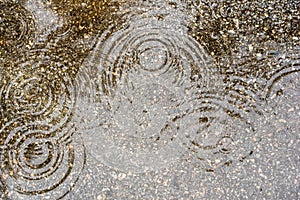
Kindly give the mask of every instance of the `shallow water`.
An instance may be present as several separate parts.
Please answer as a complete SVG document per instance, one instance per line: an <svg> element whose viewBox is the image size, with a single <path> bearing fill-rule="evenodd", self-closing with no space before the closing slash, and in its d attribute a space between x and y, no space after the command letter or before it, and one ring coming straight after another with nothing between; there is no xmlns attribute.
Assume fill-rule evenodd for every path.
<svg viewBox="0 0 300 200"><path fill-rule="evenodd" d="M299 195L299 152L299 129L297 125L300 114L299 95L300 48L299 1L258 2L192 1L84 1L28 0L12 1L0 0L0 7L0 159L1 163L0 194L2 199L178 199L207 199L235 198L285 198L296 199ZM278 185L276 180L282 180L284 185ZM284 171L285 179L279 176Z"/></svg>

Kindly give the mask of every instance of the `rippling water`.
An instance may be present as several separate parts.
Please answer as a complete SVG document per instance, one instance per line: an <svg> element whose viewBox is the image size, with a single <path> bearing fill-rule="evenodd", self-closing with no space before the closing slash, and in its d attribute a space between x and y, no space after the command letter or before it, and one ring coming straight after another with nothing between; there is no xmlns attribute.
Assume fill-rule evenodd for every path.
<svg viewBox="0 0 300 200"><path fill-rule="evenodd" d="M296 13L299 4L290 2L281 5L247 4L242 7L221 2L189 1L146 1L128 2L75 0L71 1L6 1L0 1L0 155L1 167L0 186L1 198L24 199L60 199L69 193L80 179L88 157L114 170L139 174L164 169L177 162L183 162L188 154L192 165L210 173L236 162L242 162L253 154L253 148L256 144L257 120L266 120L274 114L270 107L283 92L276 84L289 75L300 74L299 22L297 15L291 13L270 19L271 11L262 14L259 9L273 7L276 12L282 8ZM256 18L263 20L254 25ZM258 12L251 10L253 6L258 8ZM271 25L265 24L268 19L272 21ZM273 23L282 24L280 29Z"/></svg>

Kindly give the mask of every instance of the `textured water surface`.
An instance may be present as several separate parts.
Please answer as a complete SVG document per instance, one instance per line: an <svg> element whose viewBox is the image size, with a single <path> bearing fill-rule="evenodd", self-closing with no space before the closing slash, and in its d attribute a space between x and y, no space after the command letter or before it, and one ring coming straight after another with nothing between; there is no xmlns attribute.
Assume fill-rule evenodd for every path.
<svg viewBox="0 0 300 200"><path fill-rule="evenodd" d="M0 0L0 160L1 164L0 189L1 199L170 199L274 198L299 199L299 129L297 125L300 116L299 91L300 52L299 1L250 2L218 1L90 1L78 0L66 1Z"/></svg>

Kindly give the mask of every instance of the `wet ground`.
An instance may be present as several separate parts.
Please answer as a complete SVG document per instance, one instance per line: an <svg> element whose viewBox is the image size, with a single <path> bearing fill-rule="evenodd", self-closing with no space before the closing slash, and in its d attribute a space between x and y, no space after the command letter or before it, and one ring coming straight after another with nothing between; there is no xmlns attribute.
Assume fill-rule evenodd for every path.
<svg viewBox="0 0 300 200"><path fill-rule="evenodd" d="M300 199L300 131L298 126L300 119L300 1L238 1L158 0L154 1L38 0L0 0L0 198L13 200L26 199L201 199Z"/></svg>

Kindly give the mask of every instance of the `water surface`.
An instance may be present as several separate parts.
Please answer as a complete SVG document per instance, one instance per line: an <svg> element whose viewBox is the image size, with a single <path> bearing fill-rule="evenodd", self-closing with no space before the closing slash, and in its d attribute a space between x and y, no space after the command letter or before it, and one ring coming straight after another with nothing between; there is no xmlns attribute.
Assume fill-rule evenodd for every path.
<svg viewBox="0 0 300 200"><path fill-rule="evenodd" d="M0 159L1 163L0 192L2 199L113 199L120 197L127 199L179 198L192 199L206 198L219 199L225 193L228 198L244 198L250 194L254 197L295 198L299 195L299 177L293 175L299 171L299 156L299 138L299 80L300 60L299 1L269 2L177 1L85 1L81 0L65 1L37 1L27 0L15 1L1 0L0 5ZM277 174L286 170L285 185L276 186ZM267 180L272 189L268 192L263 180ZM251 181L259 183L259 186L246 187ZM249 182L244 185L234 181L243 179ZM285 152L286 156L277 158L280 152ZM241 193L233 192L236 187ZM213 194L214 188L220 188Z"/></svg>

